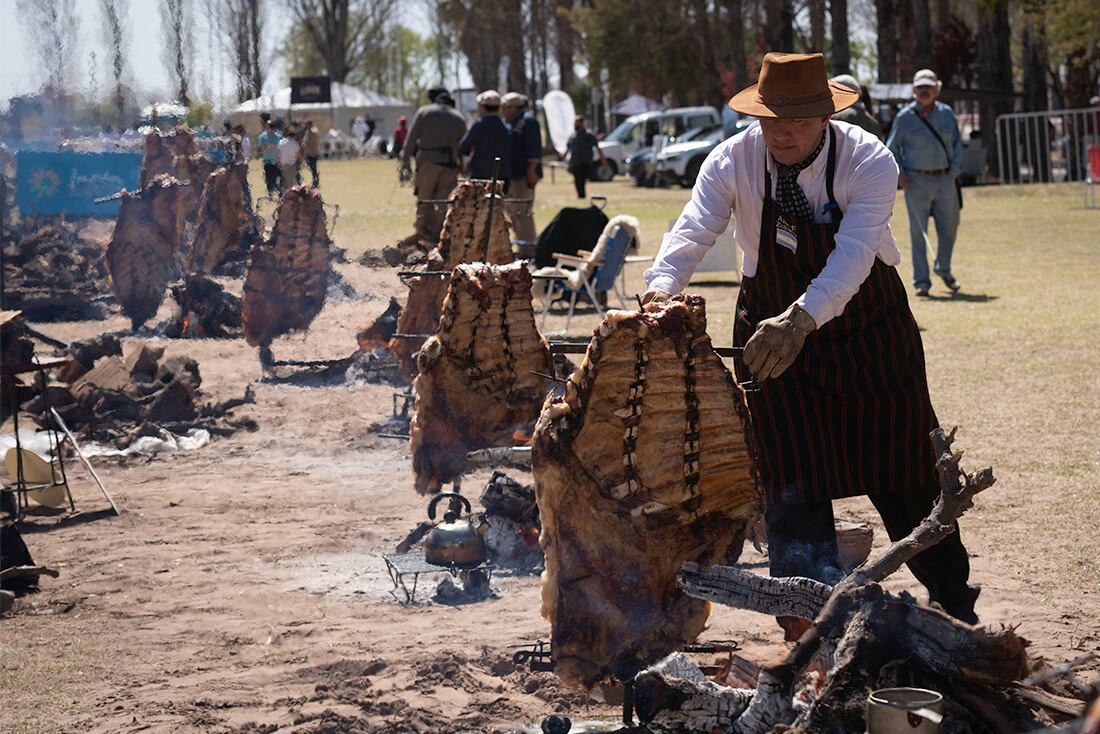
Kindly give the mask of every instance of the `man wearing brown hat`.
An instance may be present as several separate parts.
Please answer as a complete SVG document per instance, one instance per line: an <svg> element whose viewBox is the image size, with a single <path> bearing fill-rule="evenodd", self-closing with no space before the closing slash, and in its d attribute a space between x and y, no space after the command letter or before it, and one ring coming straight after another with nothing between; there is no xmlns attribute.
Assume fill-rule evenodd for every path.
<svg viewBox="0 0 1100 734"><path fill-rule="evenodd" d="M413 158L416 162L416 172L414 180L414 192L417 198L416 231L420 238L434 243L438 241L444 213L429 200L446 199L458 182L460 161L457 147L466 131L466 121L454 108L454 101L445 88L434 88L428 92L430 103L419 108L414 117L401 152L402 167L407 168Z"/></svg>
<svg viewBox="0 0 1100 734"><path fill-rule="evenodd" d="M922 341L895 266L901 259L889 226L899 171L891 153L874 135L847 123L830 121L830 116L858 101L859 94L827 80L823 55L766 54L758 83L737 94L728 105L737 112L760 118L742 134L717 146L704 162L691 198L647 274L646 302L664 299L686 287L694 269L736 213L735 237L743 253L743 280L737 303L733 342L745 350L735 369L740 382L755 377L761 389L747 393L759 478L765 494L770 568L773 576L805 576L832 583L841 577L831 501L866 494L879 512L891 539L903 537L926 516L940 492L929 434L938 424L928 393ZM962 620L976 621L973 605L979 590L968 586L969 559L957 532L908 563L915 576L929 589L931 599ZM797 636L805 622L782 619L789 636Z"/></svg>

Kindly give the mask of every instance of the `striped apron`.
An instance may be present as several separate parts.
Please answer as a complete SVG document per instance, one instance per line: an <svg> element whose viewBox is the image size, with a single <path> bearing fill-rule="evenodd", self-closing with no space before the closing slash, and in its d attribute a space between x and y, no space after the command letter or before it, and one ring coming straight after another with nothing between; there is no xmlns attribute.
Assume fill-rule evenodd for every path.
<svg viewBox="0 0 1100 734"><path fill-rule="evenodd" d="M808 336L800 355L780 377L762 381L760 389L747 395L759 475L768 502L795 505L846 497L937 485L934 454L928 435L938 424L929 397L921 337L897 271L876 257L871 272L841 314ZM826 179L831 223L796 225L797 246L794 252L776 242L777 210L767 166L756 276L744 278L738 298L733 338L734 346L744 346L761 320L779 315L804 293L813 278L820 273L833 250L842 215L833 195L836 135L830 127ZM740 361L735 366L739 382L752 377Z"/></svg>

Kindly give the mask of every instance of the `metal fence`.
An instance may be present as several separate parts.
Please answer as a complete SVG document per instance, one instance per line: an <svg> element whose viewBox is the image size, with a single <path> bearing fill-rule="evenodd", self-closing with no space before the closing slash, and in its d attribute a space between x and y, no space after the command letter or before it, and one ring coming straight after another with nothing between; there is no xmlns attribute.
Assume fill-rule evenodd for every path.
<svg viewBox="0 0 1100 734"><path fill-rule="evenodd" d="M1100 186L1100 108L1093 108L1009 114L998 117L996 121L997 155L1000 183L1005 184L1069 182L1085 182Z"/></svg>

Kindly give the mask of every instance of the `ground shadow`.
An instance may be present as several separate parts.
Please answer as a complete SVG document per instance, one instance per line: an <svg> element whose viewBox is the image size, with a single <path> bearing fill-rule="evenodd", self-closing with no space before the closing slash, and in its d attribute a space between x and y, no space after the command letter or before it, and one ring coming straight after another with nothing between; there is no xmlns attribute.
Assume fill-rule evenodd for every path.
<svg viewBox="0 0 1100 734"><path fill-rule="evenodd" d="M732 286L740 286L743 282L739 280L691 280L689 285L695 287L709 287Z"/></svg>
<svg viewBox="0 0 1100 734"><path fill-rule="evenodd" d="M37 513L27 515L23 521L19 523L18 528L21 534L28 535L43 532L47 532L58 528L75 526L108 518L116 517L114 510L108 507L103 509L86 512L79 511L45 523L35 522L30 522L31 517L43 517Z"/></svg>
<svg viewBox="0 0 1100 734"><path fill-rule="evenodd" d="M938 302L949 302L953 301L973 303L983 303L998 300L1000 296L984 294L958 293L949 295L931 295L920 297L920 299Z"/></svg>

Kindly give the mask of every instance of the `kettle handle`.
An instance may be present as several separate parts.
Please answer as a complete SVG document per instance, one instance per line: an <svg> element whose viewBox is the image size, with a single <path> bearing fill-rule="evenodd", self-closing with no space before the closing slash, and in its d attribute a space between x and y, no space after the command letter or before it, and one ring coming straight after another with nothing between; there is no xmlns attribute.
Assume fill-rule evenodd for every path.
<svg viewBox="0 0 1100 734"><path fill-rule="evenodd" d="M435 520L436 516L436 509L438 502L444 498L457 498L464 507L468 517L472 512L472 507L468 498L456 492L440 492L431 499L428 509L428 515L430 520Z"/></svg>

